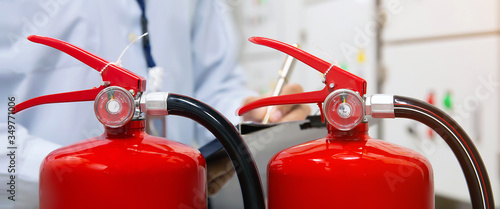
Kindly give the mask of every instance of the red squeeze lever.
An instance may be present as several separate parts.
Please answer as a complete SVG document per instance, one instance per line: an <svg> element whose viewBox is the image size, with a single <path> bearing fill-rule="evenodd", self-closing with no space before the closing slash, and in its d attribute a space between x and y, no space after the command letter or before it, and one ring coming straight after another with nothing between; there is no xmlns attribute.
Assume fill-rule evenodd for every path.
<svg viewBox="0 0 500 209"><path fill-rule="evenodd" d="M57 39L42 36L30 35L27 39L33 42L43 44L59 50L79 60L101 73L104 84L98 87L95 87L91 89L78 91L47 95L34 98L18 104L14 108L13 114L31 107L43 104L68 102L89 101L93 101L101 90L109 86L120 86L132 92L133 96L135 96L140 92L144 92L146 89L146 79L121 67L115 65L93 54L73 45Z"/></svg>
<svg viewBox="0 0 500 209"><path fill-rule="evenodd" d="M321 110L321 103L323 103L328 95L333 91L337 89L349 89L359 93L362 97L366 92L366 81L363 79L340 68L316 57L294 46L271 39L262 37L252 37L248 40L254 43L270 47L283 52L299 60L317 70L325 75L325 83L326 87L324 89L317 91L271 97L260 99L250 103L244 106L237 111L238 115L241 115L251 110L261 107L275 105L296 104L313 103L317 103Z"/></svg>

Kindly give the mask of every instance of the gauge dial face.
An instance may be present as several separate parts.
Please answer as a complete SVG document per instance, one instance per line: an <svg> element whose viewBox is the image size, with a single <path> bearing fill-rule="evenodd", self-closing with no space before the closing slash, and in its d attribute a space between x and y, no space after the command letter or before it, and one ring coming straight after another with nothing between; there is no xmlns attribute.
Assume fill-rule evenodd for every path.
<svg viewBox="0 0 500 209"><path fill-rule="evenodd" d="M123 126L125 124L133 117L134 111L134 100L131 94L123 88L115 86L111 86L104 89L99 93L95 100L94 107L96 116L100 122L106 126L114 128Z"/></svg>
<svg viewBox="0 0 500 209"><path fill-rule="evenodd" d="M323 108L324 114L328 122L334 127L340 130L346 131L352 129L362 122L364 115L364 106L363 101L359 94L351 90L345 89L340 89L331 93L326 99L324 103Z"/></svg>

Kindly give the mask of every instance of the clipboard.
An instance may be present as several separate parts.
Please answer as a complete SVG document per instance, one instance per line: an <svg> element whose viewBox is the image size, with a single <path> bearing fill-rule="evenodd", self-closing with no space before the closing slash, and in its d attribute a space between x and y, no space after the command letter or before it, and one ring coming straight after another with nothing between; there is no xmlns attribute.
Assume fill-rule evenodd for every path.
<svg viewBox="0 0 500 209"><path fill-rule="evenodd" d="M304 143L308 141L325 137L327 133L326 123L321 123L321 116L309 116L305 120L271 124L244 124L253 128L262 128L252 132L248 132L242 135L257 165L263 186L267 188L267 165L270 159L277 153L287 148ZM219 192L210 198L210 203L213 208L228 208L235 209L244 208L240 189L238 179L233 176ZM217 159L209 155L207 161ZM227 157L224 150L222 157ZM246 128L242 123L243 131ZM267 198L267 189L264 192Z"/></svg>
<svg viewBox="0 0 500 209"><path fill-rule="evenodd" d="M199 150L204 157L207 162L216 160L220 160L222 158L228 157L221 143L216 139L210 140L210 142L199 148ZM276 126L285 124L291 122L285 122L283 123L271 123L267 124L257 123L242 123L235 126L236 129L239 130L241 129L240 133L243 135L247 135ZM318 116L308 116L305 120L301 121L302 123L300 126L301 129L316 128L322 128L326 127L326 123L321 122L321 116L317 115Z"/></svg>

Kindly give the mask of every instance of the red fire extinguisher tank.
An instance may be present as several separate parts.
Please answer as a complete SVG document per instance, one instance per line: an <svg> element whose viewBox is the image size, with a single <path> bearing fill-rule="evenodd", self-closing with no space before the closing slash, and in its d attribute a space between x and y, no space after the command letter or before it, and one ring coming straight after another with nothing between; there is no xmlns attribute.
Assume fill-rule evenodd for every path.
<svg viewBox="0 0 500 209"><path fill-rule="evenodd" d="M119 128L112 128L106 127L104 134L54 151L47 156L41 166L40 183L40 208L60 209L119 208L163 208L190 208L197 209L206 208L206 165L203 156L196 150L180 143L152 136L144 133L144 120L134 120Z"/></svg>
<svg viewBox="0 0 500 209"><path fill-rule="evenodd" d="M83 62L99 72L103 81L101 86L90 89L46 95L36 97L16 105L12 110L13 114L38 105L53 103L93 101L96 117L105 127L104 134L51 152L42 163L40 171L40 209L103 209L107 208L134 209L140 208L155 209L202 209L207 208L206 161L199 151L182 144L162 138L151 136L144 132L144 119L140 114L145 113L151 115L176 115L192 119L207 128L221 142L236 168L245 207L251 209L264 209L265 202L257 169L247 146L232 124L218 112L206 104L190 97L164 92L156 92L145 94L146 82L144 78L73 45L50 37L28 36L28 40L49 46L64 52Z"/></svg>
<svg viewBox="0 0 500 209"><path fill-rule="evenodd" d="M491 186L486 169L477 150L464 130L450 117L432 105L408 97L385 95L377 95L365 97L367 84L365 80L293 46L271 39L260 37L251 37L249 41L279 50L303 62L323 74L325 86L322 90L264 98L249 103L239 109L237 114L242 115L254 109L267 106L314 103L318 105L322 118L327 120L328 133L325 138L315 140L286 149L276 154L268 163L268 201L269 209L297 209L307 208L322 209L326 208L357 209L434 209L433 173L430 163L423 156L412 150L382 141L369 138L368 133L367 115L376 118L408 118L424 123L440 134L450 147L459 161L466 178L473 208L481 209L494 208L494 204Z"/></svg>
<svg viewBox="0 0 500 209"><path fill-rule="evenodd" d="M286 149L276 154L270 161L268 165L268 173L269 209L338 208L361 209L429 209L434 208L433 175L431 165L423 156L412 150L379 140L370 138L367 133L368 127L367 123L362 123L351 131L339 131L329 126L329 134L324 138L315 140Z"/></svg>

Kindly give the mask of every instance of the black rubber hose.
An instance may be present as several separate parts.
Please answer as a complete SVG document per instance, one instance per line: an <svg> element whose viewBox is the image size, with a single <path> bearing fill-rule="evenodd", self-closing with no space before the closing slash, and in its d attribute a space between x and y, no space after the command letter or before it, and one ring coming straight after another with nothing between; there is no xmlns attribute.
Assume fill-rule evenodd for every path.
<svg viewBox="0 0 500 209"><path fill-rule="evenodd" d="M468 187L473 209L495 209L492 189L488 174L481 156L468 135L458 123L445 113L431 104L412 98L400 96L394 96L394 107L395 117L400 118L406 118L415 120L425 124L431 128L443 138L456 156L464 173Z"/></svg>
<svg viewBox="0 0 500 209"><path fill-rule="evenodd" d="M260 180L258 171L252 156L248 148L236 129L226 118L217 111L204 103L192 98L175 94L169 94L167 100L167 109L169 114L183 116L191 119L199 123L209 130L221 143L229 156L236 171L239 180L245 207L247 209L265 209L265 204L261 181Z"/></svg>

